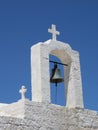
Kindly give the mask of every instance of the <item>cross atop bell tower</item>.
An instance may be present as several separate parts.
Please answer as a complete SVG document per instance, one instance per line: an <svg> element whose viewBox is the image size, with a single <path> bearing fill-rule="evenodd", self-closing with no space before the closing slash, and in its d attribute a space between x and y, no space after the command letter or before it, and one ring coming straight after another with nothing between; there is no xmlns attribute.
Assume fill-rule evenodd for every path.
<svg viewBox="0 0 98 130"><path fill-rule="evenodd" d="M60 32L58 31L56 31L56 25L52 24L52 29L48 29L48 32L51 33L52 33L52 40L56 41L56 35L60 35Z"/></svg>

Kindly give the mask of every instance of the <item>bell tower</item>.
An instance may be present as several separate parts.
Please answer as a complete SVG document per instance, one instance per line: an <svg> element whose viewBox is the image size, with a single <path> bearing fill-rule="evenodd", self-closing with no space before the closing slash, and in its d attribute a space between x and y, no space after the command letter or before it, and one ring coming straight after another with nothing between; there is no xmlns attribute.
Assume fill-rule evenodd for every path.
<svg viewBox="0 0 98 130"><path fill-rule="evenodd" d="M54 25L52 25L52 29L48 29L48 32L52 33L52 39L49 40L44 42L40 42L35 45L34 44L31 48L31 76L32 94L32 101L37 102L42 102L51 103L50 92L50 81L49 62L49 56L50 54L55 56L59 58L63 64L67 64L69 66L64 66L64 83L66 84L65 88L66 92L66 107L73 108L77 108L75 107L82 108L84 107L83 100L82 90L81 73L80 68L79 53L71 48L69 44L62 42L57 40L56 35L57 35L61 34L57 31L56 30L56 26Z"/></svg>

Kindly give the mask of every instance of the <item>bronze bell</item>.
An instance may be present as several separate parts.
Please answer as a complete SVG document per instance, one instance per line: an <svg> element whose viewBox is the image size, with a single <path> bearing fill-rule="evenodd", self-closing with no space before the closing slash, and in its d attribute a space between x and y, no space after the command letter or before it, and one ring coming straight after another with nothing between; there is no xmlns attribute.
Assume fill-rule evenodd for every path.
<svg viewBox="0 0 98 130"><path fill-rule="evenodd" d="M50 80L51 83L55 83L57 87L57 83L63 82L64 80L61 76L60 71L61 70L57 68L57 64L54 64L54 68L52 70L52 74Z"/></svg>

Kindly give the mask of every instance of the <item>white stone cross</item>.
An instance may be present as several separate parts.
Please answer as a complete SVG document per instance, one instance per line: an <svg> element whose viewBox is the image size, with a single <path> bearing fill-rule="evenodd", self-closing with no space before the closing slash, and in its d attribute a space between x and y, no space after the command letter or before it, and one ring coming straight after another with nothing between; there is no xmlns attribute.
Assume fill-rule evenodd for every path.
<svg viewBox="0 0 98 130"><path fill-rule="evenodd" d="M20 90L19 89L19 93L21 93L21 99L25 99L25 94L27 90L25 86L22 86Z"/></svg>
<svg viewBox="0 0 98 130"><path fill-rule="evenodd" d="M56 25L52 24L52 29L48 29L48 32L51 33L52 33L52 40L56 41L56 35L60 35L60 32L58 31L56 31Z"/></svg>

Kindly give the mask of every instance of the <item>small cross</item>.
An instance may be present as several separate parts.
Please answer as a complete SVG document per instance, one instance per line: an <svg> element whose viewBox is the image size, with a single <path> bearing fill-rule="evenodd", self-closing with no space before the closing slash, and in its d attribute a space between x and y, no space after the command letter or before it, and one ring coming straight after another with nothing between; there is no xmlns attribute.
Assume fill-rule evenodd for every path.
<svg viewBox="0 0 98 130"><path fill-rule="evenodd" d="M48 32L51 33L52 33L52 40L56 41L56 35L60 35L60 32L58 31L56 31L56 25L52 24L52 29L48 29Z"/></svg>
<svg viewBox="0 0 98 130"><path fill-rule="evenodd" d="M25 94L27 90L25 87L26 86L22 86L20 90L19 89L19 93L21 93L21 99L25 99Z"/></svg>

